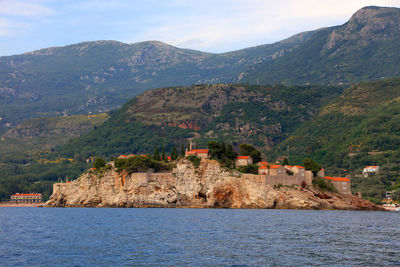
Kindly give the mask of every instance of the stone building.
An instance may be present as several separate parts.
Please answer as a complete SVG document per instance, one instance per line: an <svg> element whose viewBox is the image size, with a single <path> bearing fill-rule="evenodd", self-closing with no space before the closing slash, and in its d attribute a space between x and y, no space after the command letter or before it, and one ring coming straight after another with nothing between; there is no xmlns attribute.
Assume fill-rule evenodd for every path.
<svg viewBox="0 0 400 267"><path fill-rule="evenodd" d="M348 178L342 177L327 177L327 176L323 178L330 181L331 181L336 189L337 189L339 193L344 194L351 194L350 181Z"/></svg>
<svg viewBox="0 0 400 267"><path fill-rule="evenodd" d="M207 149L191 149L193 150L186 151L185 156L188 156L193 155L202 159L208 159L209 157L209 150Z"/></svg>
<svg viewBox="0 0 400 267"><path fill-rule="evenodd" d="M269 174L269 170L267 166L260 166L258 169L258 174L261 175L267 175Z"/></svg>
<svg viewBox="0 0 400 267"><path fill-rule="evenodd" d="M235 160L235 166L237 167L241 166L245 166L252 165L253 164L253 160L251 156L238 156Z"/></svg>
<svg viewBox="0 0 400 267"><path fill-rule="evenodd" d="M41 203L43 200L43 196L42 194L32 193L27 194L21 193L16 193L11 196L11 198L10 202L17 203Z"/></svg>
<svg viewBox="0 0 400 267"><path fill-rule="evenodd" d="M286 168L285 170L284 166L280 165L271 165L269 168L269 175L275 176L278 175L282 174L286 174Z"/></svg>

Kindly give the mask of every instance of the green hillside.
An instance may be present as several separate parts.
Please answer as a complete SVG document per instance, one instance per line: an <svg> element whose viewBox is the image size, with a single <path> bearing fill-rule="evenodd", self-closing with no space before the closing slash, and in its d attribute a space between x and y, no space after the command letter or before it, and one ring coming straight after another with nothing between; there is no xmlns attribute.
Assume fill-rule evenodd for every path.
<svg viewBox="0 0 400 267"><path fill-rule="evenodd" d="M0 156L15 153L25 153L34 154L43 151L50 150L56 146L64 144L72 138L77 137L84 133L86 133L105 122L109 117L106 113L91 115L79 115L63 117L37 118L26 121L6 132L2 137L0 143Z"/></svg>
<svg viewBox="0 0 400 267"><path fill-rule="evenodd" d="M343 88L330 86L257 86L216 84L218 85L202 85L186 87L173 87L148 91L127 103L106 122L95 130L79 138L73 140L61 149L59 153L71 157L78 154L83 158L91 155L116 156L122 153L151 153L156 146L170 150L173 145L178 146L183 143L187 143L188 138L194 138L199 145L206 145L208 140L222 140L233 143L234 146L242 142L252 143L265 152L270 150L274 145L282 141L292 132L311 117L323 105L340 94Z"/></svg>
<svg viewBox="0 0 400 267"><path fill-rule="evenodd" d="M292 160L297 161L310 156L327 167L328 172L340 175L352 175L357 176L361 175L362 168L368 165L376 165L383 166L383 172L374 178L376 184L380 186L379 194L373 195L371 191L371 185L363 187L367 180L362 178L354 180L355 184L353 190L362 189L370 191L369 195L382 198L385 190L393 189L392 186L400 185L400 78L394 78L377 82L360 83L350 87L338 98L323 108L319 114L296 130L293 134L277 147L283 153L289 145Z"/></svg>
<svg viewBox="0 0 400 267"><path fill-rule="evenodd" d="M106 114L98 114L89 116L85 115L70 116L66 117L42 118L37 118L29 120L6 132L0 140L0 200L9 199L11 193L22 192L39 192L44 193L46 197L51 193L52 183L61 179L72 178L76 177L89 166L83 161L77 161L71 158L56 155L52 151L56 145L63 145L72 138L76 137L91 130L105 122L110 117Z"/></svg>

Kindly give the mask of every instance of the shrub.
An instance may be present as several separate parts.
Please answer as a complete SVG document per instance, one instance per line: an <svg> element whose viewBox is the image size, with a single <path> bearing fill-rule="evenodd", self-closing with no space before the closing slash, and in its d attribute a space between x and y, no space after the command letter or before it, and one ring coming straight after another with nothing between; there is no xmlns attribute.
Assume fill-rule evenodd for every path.
<svg viewBox="0 0 400 267"><path fill-rule="evenodd" d="M315 177L312 182L314 186L318 187L319 188L324 191L327 191L336 193L338 192L331 181L328 181L320 177Z"/></svg>
<svg viewBox="0 0 400 267"><path fill-rule="evenodd" d="M115 166L117 169L117 171L125 170L129 173L140 172L145 172L150 169L154 169L155 171L166 170L172 170L173 166L169 164L163 163L164 162L154 160L148 157L138 156L134 156L136 157L131 157L127 159L116 159L114 162Z"/></svg>
<svg viewBox="0 0 400 267"><path fill-rule="evenodd" d="M191 161L195 168L198 168L200 164L201 160L201 159L194 155L190 155L186 158Z"/></svg>
<svg viewBox="0 0 400 267"><path fill-rule="evenodd" d="M99 169L105 166L106 164L106 162L100 157L96 157L95 162L94 160L93 166L94 168Z"/></svg>
<svg viewBox="0 0 400 267"><path fill-rule="evenodd" d="M255 164L251 165L245 166L240 166L238 169L240 172L245 173L258 174L258 166Z"/></svg>

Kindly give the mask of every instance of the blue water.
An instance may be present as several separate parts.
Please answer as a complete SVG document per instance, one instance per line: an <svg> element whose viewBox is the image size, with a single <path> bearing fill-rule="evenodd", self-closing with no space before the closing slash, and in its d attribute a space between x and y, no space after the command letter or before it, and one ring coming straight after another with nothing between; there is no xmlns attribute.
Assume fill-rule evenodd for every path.
<svg viewBox="0 0 400 267"><path fill-rule="evenodd" d="M159 266L300 266L308 265L365 266L400 265L400 232L399 227L400 213L378 212L328 211L196 209L142 209L18 208L0 208L0 266L140 266L144 265Z"/></svg>

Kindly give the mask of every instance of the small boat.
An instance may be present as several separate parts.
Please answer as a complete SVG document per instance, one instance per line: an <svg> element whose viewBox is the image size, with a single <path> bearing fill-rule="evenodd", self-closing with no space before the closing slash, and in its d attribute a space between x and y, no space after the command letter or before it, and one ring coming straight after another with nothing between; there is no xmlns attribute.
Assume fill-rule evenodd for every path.
<svg viewBox="0 0 400 267"><path fill-rule="evenodd" d="M382 207L387 211L400 211L400 207L398 207L394 204L384 204Z"/></svg>

